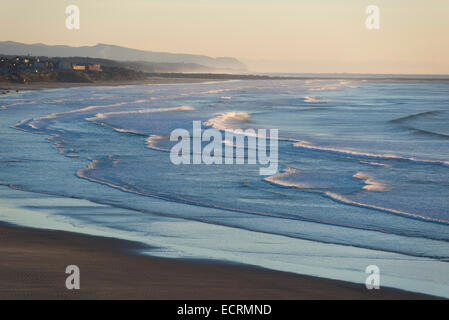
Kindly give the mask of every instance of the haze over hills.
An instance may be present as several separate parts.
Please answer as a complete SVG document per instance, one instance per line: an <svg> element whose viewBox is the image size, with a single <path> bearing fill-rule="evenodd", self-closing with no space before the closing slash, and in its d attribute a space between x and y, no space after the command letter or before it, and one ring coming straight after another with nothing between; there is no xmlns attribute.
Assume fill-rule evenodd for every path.
<svg viewBox="0 0 449 320"><path fill-rule="evenodd" d="M48 45L39 43L35 44L27 44L10 41L0 42L0 54L7 55L25 55L55 57L86 57L108 59L120 61L134 61L154 63L183 64L189 64L200 65L205 67L219 70L240 71L245 71L247 66L235 58L229 57L221 57L215 58L203 55L185 54L179 54L164 52L159 52L147 51L106 44L99 44L92 46L88 46L74 47L62 45Z"/></svg>

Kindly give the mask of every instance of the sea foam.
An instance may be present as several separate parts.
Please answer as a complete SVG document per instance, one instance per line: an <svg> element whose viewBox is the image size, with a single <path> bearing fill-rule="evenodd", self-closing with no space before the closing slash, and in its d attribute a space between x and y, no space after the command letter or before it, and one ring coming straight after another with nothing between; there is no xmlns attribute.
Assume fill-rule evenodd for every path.
<svg viewBox="0 0 449 320"><path fill-rule="evenodd" d="M449 224L449 220L433 218L422 215L401 210L390 208L369 204L358 202L360 201L354 201L342 195L331 192L325 192L326 196L334 200L345 204L357 206L385 212L417 219L422 220L438 223Z"/></svg>
<svg viewBox="0 0 449 320"><path fill-rule="evenodd" d="M295 168L289 167L288 167L280 173L272 176L266 177L264 180L269 182L275 184L287 187L293 187L303 189L311 188L312 187L308 185L297 181L292 180L293 177L299 175L301 171Z"/></svg>
<svg viewBox="0 0 449 320"><path fill-rule="evenodd" d="M101 119L106 119L112 116L128 114L144 114L153 113L164 112L185 111L190 111L195 110L195 108L190 106L179 106L181 107L163 108L144 109L125 111L110 112L104 113L98 113L94 116L96 117L86 118L86 120L91 121L93 121Z"/></svg>
<svg viewBox="0 0 449 320"><path fill-rule="evenodd" d="M244 112L239 112L231 111L233 112L228 112L220 114L215 117L210 119L203 123L205 124L205 125L214 127L215 129L222 130L227 130L232 124L244 122L248 120L252 116L248 113Z"/></svg>
<svg viewBox="0 0 449 320"><path fill-rule="evenodd" d="M379 154L368 152L351 150L349 149L329 147L318 146L306 141L301 140L294 143L294 147L298 147L313 150L333 152L338 153L351 155L364 157L377 158L396 160L403 160L421 163L430 164L435 164L449 166L449 161L441 160L424 159L420 159L415 157L409 157L401 156L393 154L387 154L379 153Z"/></svg>
<svg viewBox="0 0 449 320"><path fill-rule="evenodd" d="M385 183L378 181L370 175L363 172L357 172L357 173L353 175L353 177L358 179L363 180L366 185L362 188L365 190L372 191L385 191L392 190Z"/></svg>

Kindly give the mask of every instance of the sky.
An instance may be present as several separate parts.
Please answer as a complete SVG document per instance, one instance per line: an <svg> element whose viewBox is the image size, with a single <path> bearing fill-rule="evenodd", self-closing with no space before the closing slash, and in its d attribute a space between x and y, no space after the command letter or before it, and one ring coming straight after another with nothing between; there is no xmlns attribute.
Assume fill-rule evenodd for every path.
<svg viewBox="0 0 449 320"><path fill-rule="evenodd" d="M0 21L0 39L28 43L62 44L76 46L104 43L146 50L182 53L203 54L215 57L228 56L235 57L246 63L251 71L264 72L303 72L328 73L339 72L358 73L449 74L449 0L443 0L280 0L38 0L2 1L2 17ZM68 30L65 24L66 16L65 7L76 4L80 9L80 30ZM368 5L375 5L379 8L380 28L372 30L366 29L365 22L368 16L365 10Z"/></svg>

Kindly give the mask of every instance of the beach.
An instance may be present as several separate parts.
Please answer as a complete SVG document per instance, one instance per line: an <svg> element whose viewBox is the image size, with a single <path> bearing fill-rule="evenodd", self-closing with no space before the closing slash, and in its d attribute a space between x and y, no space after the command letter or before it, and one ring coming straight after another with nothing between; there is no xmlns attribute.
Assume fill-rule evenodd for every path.
<svg viewBox="0 0 449 320"><path fill-rule="evenodd" d="M161 312L168 317L276 317L304 313L302 300L363 300L449 300L449 55L447 1L411 2L390 1L368 4L350 1L336 3L293 1L130 1L126 2L64 1L49 0L3 3L4 16L0 21L0 109L0 300L143 300L150 317Z"/></svg>
<svg viewBox="0 0 449 320"><path fill-rule="evenodd" d="M107 86L141 85L148 84L164 84L187 83L196 83L208 81L219 81L222 79L211 79L191 78L185 77L181 78L153 77L149 77L144 80L129 80L117 81L113 80L109 81L97 81L89 83L65 82L33 82L25 84L6 82L0 82L0 93L9 91L13 92L17 90L22 91L32 90L53 89L61 88L82 87Z"/></svg>
<svg viewBox="0 0 449 320"><path fill-rule="evenodd" d="M178 299L186 300L193 299L357 299L430 299L434 297L392 289L367 290L364 285L284 273L246 265L199 260L166 259L139 255L135 252L143 246L138 243L101 237L95 237L66 232L34 229L2 224L0 228L0 300L7 299ZM65 272L66 266L76 264L80 269L80 290L69 290L65 288L65 281L68 276Z"/></svg>
<svg viewBox="0 0 449 320"><path fill-rule="evenodd" d="M1 226L1 297L8 299L30 298L197 299L408 299L433 296L449 298L446 187L448 170L444 151L447 144L446 81L421 82L408 80L387 82L351 80L252 80L189 82L161 83L157 83L75 86L24 91L3 97L0 106L0 135L5 142L0 150L0 221L10 224ZM173 165L170 156L170 132L178 128L191 130L193 121L201 121L205 129L279 128L278 173L260 176L260 165ZM78 265L81 269L81 291L68 291L64 286L67 265ZM381 291L365 289L366 269L371 266L379 267ZM430 98L419 94L423 85L439 103L421 103ZM404 92L410 97L406 106L402 103Z"/></svg>

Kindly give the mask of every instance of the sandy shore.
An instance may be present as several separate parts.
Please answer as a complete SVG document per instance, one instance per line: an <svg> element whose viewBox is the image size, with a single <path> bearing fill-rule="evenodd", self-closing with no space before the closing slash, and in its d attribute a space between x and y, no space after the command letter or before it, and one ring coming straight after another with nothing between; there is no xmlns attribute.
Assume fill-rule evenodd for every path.
<svg viewBox="0 0 449 320"><path fill-rule="evenodd" d="M362 285L273 271L250 266L206 261L177 260L144 256L135 253L142 245L131 242L107 238L88 236L65 232L33 229L1 224L0 229L0 299L426 299L431 297L393 289L383 288L369 291ZM81 289L69 291L65 287L65 268L69 265L78 265L81 271Z"/></svg>
<svg viewBox="0 0 449 320"><path fill-rule="evenodd" d="M99 81L91 83L58 82L37 82L26 84L10 83L4 82L0 82L0 94L3 92L11 91L15 92L17 90L21 91L62 88L76 87L95 86L112 86L131 85L154 84L188 83L196 83L210 81L223 81L220 79L212 79L190 78L169 78L155 77L151 77L144 80L113 81Z"/></svg>

